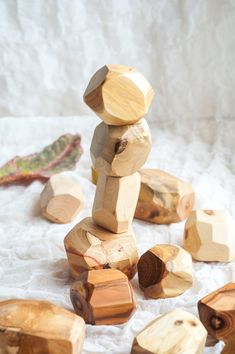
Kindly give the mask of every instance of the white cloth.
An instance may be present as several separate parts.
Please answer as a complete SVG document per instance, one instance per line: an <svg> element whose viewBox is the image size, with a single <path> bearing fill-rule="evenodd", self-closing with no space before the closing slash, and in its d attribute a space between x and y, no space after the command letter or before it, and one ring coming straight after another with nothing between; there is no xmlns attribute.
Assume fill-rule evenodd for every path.
<svg viewBox="0 0 235 354"><path fill-rule="evenodd" d="M69 294L69 289L72 281L63 244L63 240L68 231L83 218L90 215L95 189L90 180L90 165L89 148L93 131L99 120L90 116L81 116L77 117L62 117L46 118L42 117L26 118L0 118L0 165L16 155L25 155L39 150L61 135L68 132L81 134L84 153L77 165L76 171L68 173L79 179L84 193L84 207L74 222L65 226L51 223L41 217L39 206L39 196L44 184L39 181L35 181L27 185L12 185L0 187L0 299L15 298L23 298L44 299L72 310ZM234 135L235 125L233 121L216 122L210 119L201 121L189 121L188 125L173 123L151 125L153 147L146 166L163 169L192 183L196 192L196 208L226 208L235 216L235 159L234 155L235 143ZM132 282L138 297L139 306L135 315L127 324L120 326L87 326L83 354L129 354L133 338L148 322L158 315L175 308L185 309L197 315L197 301L206 294L230 281L235 281L235 263L225 264L209 264L196 262L194 266L194 287L177 298L162 300L146 300L138 288L137 276ZM158 226L135 220L133 224L140 254L157 243L174 243L182 245L184 222L167 226ZM219 354L223 343L219 343L216 347L204 349L204 353Z"/></svg>

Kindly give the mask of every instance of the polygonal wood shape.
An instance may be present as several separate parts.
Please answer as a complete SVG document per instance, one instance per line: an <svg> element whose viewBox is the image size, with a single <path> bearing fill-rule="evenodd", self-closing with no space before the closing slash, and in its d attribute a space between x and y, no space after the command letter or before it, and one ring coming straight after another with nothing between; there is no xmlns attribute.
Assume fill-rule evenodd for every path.
<svg viewBox="0 0 235 354"><path fill-rule="evenodd" d="M152 145L151 137L148 125L144 118L134 125L115 127L113 126L109 126L102 122L95 128L90 150L93 167L98 173L102 173L113 176L125 176L130 175L138 171L146 161Z"/></svg>
<svg viewBox="0 0 235 354"><path fill-rule="evenodd" d="M84 320L71 312L45 301L27 300L9 300L0 302L0 352L6 354L65 354L81 354L85 331L85 325Z"/></svg>
<svg viewBox="0 0 235 354"><path fill-rule="evenodd" d="M178 296L183 293L192 286L192 260L190 254L177 245L170 245L165 244L161 245L156 245L141 256L137 266L138 269L139 285L147 297L156 298L166 298Z"/></svg>
<svg viewBox="0 0 235 354"><path fill-rule="evenodd" d="M98 179L95 197L92 212L92 216L96 224L115 233L120 233L127 232L132 222L138 198L140 187L140 177L138 171L132 175L123 177L114 177L100 174Z"/></svg>
<svg viewBox="0 0 235 354"><path fill-rule="evenodd" d="M84 94L84 101L106 124L118 126L132 124L136 122L147 113L154 95L154 92L151 86L144 76L133 68L121 65L108 64L101 68L93 75Z"/></svg>
<svg viewBox="0 0 235 354"><path fill-rule="evenodd" d="M229 262L235 258L235 224L229 214L226 210L196 210L191 213L185 225L184 238L184 247L192 256L195 260L202 261L208 261Z"/></svg>
<svg viewBox="0 0 235 354"><path fill-rule="evenodd" d="M190 313L179 310L175 310L159 317L146 326L142 332L137 335L133 343L131 354L201 354L205 344L207 333L199 319Z"/></svg>
<svg viewBox="0 0 235 354"><path fill-rule="evenodd" d="M136 273L138 254L134 234L132 228L129 228L128 232L118 235L101 228L93 222L92 218L85 218L72 229L65 238L64 242L70 267L72 272L72 275L76 280L82 272L89 270L95 270L105 268L115 268L121 271L127 275L130 280Z"/></svg>
<svg viewBox="0 0 235 354"><path fill-rule="evenodd" d="M194 205L195 196L194 191L191 185L163 171L156 169L140 169L141 185L139 197L135 214L135 218L141 219L150 222L160 224L168 224L178 222L185 219L190 213Z"/></svg>
<svg viewBox="0 0 235 354"><path fill-rule="evenodd" d="M136 308L136 299L132 287L125 274L115 269L103 269L101 270L94 270L82 273L76 282L73 283L71 289L71 300L73 304L75 312L82 317L83 317L86 323L101 325L113 325L125 323L132 315Z"/></svg>
<svg viewBox="0 0 235 354"><path fill-rule="evenodd" d="M70 177L59 174L54 174L49 180L46 184L41 194L40 201L41 209L42 213L45 217L51 221L58 223L67 223L72 221L77 215L81 208L82 204L82 194L80 184L74 179Z"/></svg>
<svg viewBox="0 0 235 354"><path fill-rule="evenodd" d="M219 340L228 340L231 335L235 332L235 283L228 283L228 284L209 294L200 300L198 304L199 315L202 322L210 335Z"/></svg>

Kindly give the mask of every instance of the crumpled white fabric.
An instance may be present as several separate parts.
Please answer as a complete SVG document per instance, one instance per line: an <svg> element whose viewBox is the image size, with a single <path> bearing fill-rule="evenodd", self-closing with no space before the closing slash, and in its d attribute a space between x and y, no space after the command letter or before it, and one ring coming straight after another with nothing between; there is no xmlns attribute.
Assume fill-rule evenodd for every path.
<svg viewBox="0 0 235 354"><path fill-rule="evenodd" d="M74 172L66 172L79 179L83 190L84 207L74 222L65 226L51 223L41 217L39 206L39 196L43 186L43 182L35 181L27 185L12 185L0 187L0 299L15 298L24 298L43 299L72 310L69 294L69 289L72 281L63 244L63 240L68 231L83 218L90 215L95 189L90 180L90 165L89 148L93 132L99 120L93 116L79 116L75 117L60 117L6 118L0 119L0 165L16 155L25 155L39 150L61 135L68 132L81 134L84 153ZM153 147L145 167L161 168L192 183L196 192L196 208L227 208L235 217L235 158L234 154L235 144L234 134L235 124L233 120L216 122L212 119L200 120L189 120L185 124L173 122L151 124L151 131L153 139ZM83 354L129 354L133 338L146 324L157 316L175 308L181 308L197 315L197 301L203 296L230 281L235 281L235 263L223 264L194 262L194 286L184 294L176 298L163 300L146 300L138 288L137 276L132 281L139 303L137 312L126 325L118 326L87 326ZM133 223L140 255L157 243L175 243L181 246L184 222L167 226L158 226L135 220ZM214 347L204 349L205 354L219 354L223 346L221 342Z"/></svg>

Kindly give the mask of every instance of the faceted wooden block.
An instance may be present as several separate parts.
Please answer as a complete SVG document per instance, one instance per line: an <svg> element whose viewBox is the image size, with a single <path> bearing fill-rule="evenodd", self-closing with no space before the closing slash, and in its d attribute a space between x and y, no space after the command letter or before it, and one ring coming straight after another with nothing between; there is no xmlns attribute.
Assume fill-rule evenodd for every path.
<svg viewBox="0 0 235 354"><path fill-rule="evenodd" d="M76 280L82 272L89 270L94 270L106 268L115 268L125 273L130 280L136 273L138 254L134 234L131 226L128 231L122 234L117 235L101 228L93 222L92 218L85 218L72 229L65 238L64 242L70 267L72 272L72 275Z"/></svg>
<svg viewBox="0 0 235 354"><path fill-rule="evenodd" d="M177 245L171 245L164 244L160 245L156 245L141 256L137 266L139 279L139 285L147 297L156 298L166 298L178 296L183 293L192 286L192 260L190 254Z"/></svg>
<svg viewBox="0 0 235 354"><path fill-rule="evenodd" d="M130 175L138 171L142 167L146 160L151 149L151 137L148 125L144 118L137 123L133 125L116 127L107 125L103 122L96 127L93 137L90 150L93 167L99 173L115 176L125 176Z"/></svg>
<svg viewBox="0 0 235 354"><path fill-rule="evenodd" d="M6 354L6 353L13 354L80 354L82 350L85 331L85 325L84 320L71 312L45 301L27 300L8 300L0 302L0 352Z"/></svg>
<svg viewBox="0 0 235 354"><path fill-rule="evenodd" d="M154 92L151 86L144 76L133 68L121 65L108 64L101 68L93 75L84 94L84 101L106 124L118 126L132 124L136 122L147 113L154 95Z"/></svg>
<svg viewBox="0 0 235 354"><path fill-rule="evenodd" d="M228 283L228 284L211 293L200 300L198 304L199 315L202 322L210 335L219 340L228 340L231 335L235 332L235 283Z"/></svg>
<svg viewBox="0 0 235 354"><path fill-rule="evenodd" d="M137 206L135 213L135 218L141 219L150 222L160 224L168 224L178 222L185 219L190 213L194 205L194 200L195 198L194 191L191 185L163 171L156 169L140 169L141 183L140 193Z"/></svg>
<svg viewBox="0 0 235 354"><path fill-rule="evenodd" d="M71 300L73 304L75 312L82 317L83 317L86 323L101 325L113 325L125 323L132 315L136 308L136 299L132 287L125 274L115 269L103 269L101 270L91 271L82 273L76 282L74 282L71 288Z"/></svg>
<svg viewBox="0 0 235 354"><path fill-rule="evenodd" d="M185 311L175 310L159 317L146 326L142 332L137 335L133 343L131 354L198 354L202 353L205 344L207 332L197 317Z"/></svg>
<svg viewBox="0 0 235 354"><path fill-rule="evenodd" d="M132 175L123 177L114 177L101 174L99 175L93 207L92 216L96 224L115 233L122 233L128 230L132 222L138 198L140 187L140 177L138 171Z"/></svg>
<svg viewBox="0 0 235 354"><path fill-rule="evenodd" d="M77 215L81 208L82 204L82 194L80 185L77 180L70 177L59 174L54 174L49 180L46 184L41 194L40 202L42 213L45 217L51 221L58 223L67 223L72 221Z"/></svg>
<svg viewBox="0 0 235 354"><path fill-rule="evenodd" d="M208 261L229 262L235 258L235 224L226 210L198 210L191 213L185 225L184 240L184 247L192 256L195 260L204 261Z"/></svg>

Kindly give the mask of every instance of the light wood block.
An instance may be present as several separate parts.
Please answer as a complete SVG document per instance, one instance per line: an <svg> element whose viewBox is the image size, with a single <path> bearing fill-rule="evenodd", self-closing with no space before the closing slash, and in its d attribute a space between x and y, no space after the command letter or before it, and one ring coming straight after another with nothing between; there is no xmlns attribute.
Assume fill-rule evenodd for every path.
<svg viewBox="0 0 235 354"><path fill-rule="evenodd" d="M185 225L184 238L184 247L192 256L195 260L202 261L208 261L227 262L232 261L235 257L235 224L229 214L226 210L197 210L190 213Z"/></svg>
<svg viewBox="0 0 235 354"><path fill-rule="evenodd" d="M121 65L108 64L97 71L92 77L84 94L84 101L106 124L118 126L136 123L140 118L146 115L154 95L154 91L149 83L141 73L130 67Z"/></svg>
<svg viewBox="0 0 235 354"><path fill-rule="evenodd" d="M146 297L157 298L168 298L177 296L183 293L192 286L192 260L190 254L178 246L164 244L162 245L156 245L141 256L137 266L138 270L139 284L140 288L143 290Z"/></svg>
<svg viewBox="0 0 235 354"><path fill-rule="evenodd" d="M82 273L76 282L71 286L71 300L73 304L75 312L82 317L83 317L86 323L101 325L113 325L125 323L129 319L136 309L136 299L132 287L125 274L115 269L104 269L100 270L92 271Z"/></svg>
<svg viewBox="0 0 235 354"><path fill-rule="evenodd" d="M210 335L219 340L228 340L231 335L235 332L235 283L228 283L228 284L209 294L200 300L198 304L199 315L202 322L205 327Z"/></svg>
<svg viewBox="0 0 235 354"><path fill-rule="evenodd" d="M82 350L85 332L85 324L83 319L71 312L45 301L27 300L9 300L0 302L0 352L10 354L80 354Z"/></svg>
<svg viewBox="0 0 235 354"><path fill-rule="evenodd" d="M69 223L76 217L80 210L82 205L82 194L80 185L78 181L70 177L61 174L57 174L52 176L46 184L41 194L40 201L41 209L43 216L53 222L60 223Z"/></svg>
<svg viewBox="0 0 235 354"><path fill-rule="evenodd" d="M197 317L185 311L175 310L159 317L146 326L142 332L137 335L133 343L131 354L202 354L205 343L207 332Z"/></svg>
<svg viewBox="0 0 235 354"><path fill-rule="evenodd" d="M152 145L151 137L148 125L144 118L137 123L133 125L116 127L107 125L104 123L99 124L95 129L90 150L93 167L99 173L115 176L125 176L130 175L138 171L146 161Z"/></svg>
<svg viewBox="0 0 235 354"><path fill-rule="evenodd" d="M221 354L234 354L235 352L235 331L229 338Z"/></svg>
<svg viewBox="0 0 235 354"><path fill-rule="evenodd" d="M171 224L185 219L190 213L194 205L195 196L194 191L191 185L161 170L155 169L140 169L141 185L137 207L135 213L135 218L141 219L150 222L160 224Z"/></svg>
<svg viewBox="0 0 235 354"><path fill-rule="evenodd" d="M99 175L93 207L92 216L96 224L115 233L122 233L127 231L132 223L140 189L140 177L138 171L132 175L123 177L113 177L102 174Z"/></svg>
<svg viewBox="0 0 235 354"><path fill-rule="evenodd" d="M76 280L82 272L89 270L96 270L106 268L114 268L119 270L126 274L130 280L136 273L138 258L138 254L134 234L131 226L128 231L118 235L110 232L100 227L93 222L92 218L85 218L72 229L65 238L64 242L69 264L72 272L72 275Z"/></svg>

